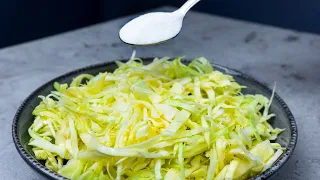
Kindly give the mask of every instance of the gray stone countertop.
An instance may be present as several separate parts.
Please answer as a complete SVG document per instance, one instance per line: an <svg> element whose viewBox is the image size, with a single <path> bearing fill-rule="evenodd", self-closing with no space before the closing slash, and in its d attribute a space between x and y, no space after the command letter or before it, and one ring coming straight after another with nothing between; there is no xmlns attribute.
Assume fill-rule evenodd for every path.
<svg viewBox="0 0 320 180"><path fill-rule="evenodd" d="M164 44L152 47L137 47L137 57L155 57L169 56L173 57L184 55L190 58L201 56L207 57L213 62L239 70L252 76L270 85L277 81L277 93L287 102L295 117L298 125L299 135L298 144L293 155L287 163L272 179L291 180L315 180L320 179L320 133L318 129L320 122L320 36L251 23L195 12L190 12L186 17L183 29L179 36ZM21 102L34 90L47 81L59 75L78 68L93 64L130 57L132 48L121 42L118 37L119 28L134 16L130 16L77 30L0 50L0 94L1 98L0 105L0 180L12 180L41 179L24 162L17 152L12 141L11 132L12 119ZM163 10L172 10L164 6Z"/></svg>

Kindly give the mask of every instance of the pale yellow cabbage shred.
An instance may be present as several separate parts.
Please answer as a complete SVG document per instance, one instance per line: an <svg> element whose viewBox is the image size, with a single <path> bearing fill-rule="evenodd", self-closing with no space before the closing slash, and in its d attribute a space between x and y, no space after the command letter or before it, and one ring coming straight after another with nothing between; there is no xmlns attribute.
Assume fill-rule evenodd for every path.
<svg viewBox="0 0 320 180"><path fill-rule="evenodd" d="M245 179L260 173L270 167L279 157L285 149L276 143L271 143L283 129L273 128L267 121L275 115L268 112L271 101L262 95L241 95L241 89L246 88L234 81L233 77L214 70L209 62L203 57L195 59L188 66L181 63L182 56L171 61L167 58L156 59L150 64L144 66L141 59L132 59L126 63L117 62L119 67L113 72L104 72L95 76L84 74L77 76L70 85L55 83L53 92L45 97L41 95L42 102L32 111L35 118L34 122L29 129L30 141L36 159L45 161L46 167L70 179L85 179L92 180L115 179L166 179Z"/></svg>

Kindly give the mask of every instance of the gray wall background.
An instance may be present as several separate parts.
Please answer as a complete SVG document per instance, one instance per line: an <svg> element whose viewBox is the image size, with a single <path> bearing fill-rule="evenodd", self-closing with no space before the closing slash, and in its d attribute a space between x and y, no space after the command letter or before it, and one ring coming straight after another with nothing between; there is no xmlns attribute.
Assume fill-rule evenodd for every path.
<svg viewBox="0 0 320 180"><path fill-rule="evenodd" d="M0 48L63 32L104 21L164 5L168 5L179 6L187 0L120 0L116 1L102 0L11 0L2 0L0 6ZM222 0L203 0L193 9L195 10L213 14L267 24L292 29L320 34L320 0Z"/></svg>

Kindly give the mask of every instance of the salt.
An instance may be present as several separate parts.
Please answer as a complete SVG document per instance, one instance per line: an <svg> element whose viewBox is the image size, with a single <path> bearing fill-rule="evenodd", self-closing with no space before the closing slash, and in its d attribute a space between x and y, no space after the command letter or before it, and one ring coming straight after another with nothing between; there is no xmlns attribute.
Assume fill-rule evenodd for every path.
<svg viewBox="0 0 320 180"><path fill-rule="evenodd" d="M177 12L172 13L160 12L155 12L153 13L149 13L136 18L129 22L123 27L121 29L119 33L121 40L129 44L139 45L143 45L154 44L159 43L165 41L174 37L179 33L182 26L183 18L184 18L184 14Z"/></svg>

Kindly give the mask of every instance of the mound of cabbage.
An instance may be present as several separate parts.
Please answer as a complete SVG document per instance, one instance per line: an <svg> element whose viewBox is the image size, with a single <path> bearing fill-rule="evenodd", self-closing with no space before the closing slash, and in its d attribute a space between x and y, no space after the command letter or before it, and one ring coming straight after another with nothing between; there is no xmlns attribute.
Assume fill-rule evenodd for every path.
<svg viewBox="0 0 320 180"><path fill-rule="evenodd" d="M85 180L134 179L163 179L167 180L190 179L246 179L264 171L270 167L283 152L283 148L277 143L271 143L283 129L273 128L267 121L275 115L268 112L272 99L259 95L241 94L241 89L246 88L234 81L233 77L214 70L209 62L204 58L197 58L188 65L184 65L179 57L170 62L168 58L155 59L151 64L144 65L141 59L132 59L126 63L117 62L118 68L113 72L107 72L96 75L82 74L75 78L70 85L54 83L55 90L45 97L39 96L42 100L33 112L35 119L29 130L31 138L29 143L37 160L43 160L48 168L67 178Z"/></svg>

